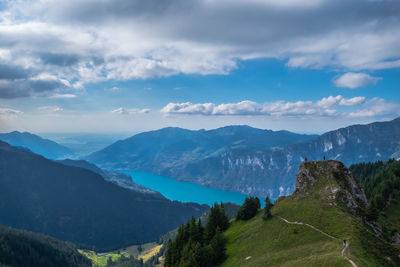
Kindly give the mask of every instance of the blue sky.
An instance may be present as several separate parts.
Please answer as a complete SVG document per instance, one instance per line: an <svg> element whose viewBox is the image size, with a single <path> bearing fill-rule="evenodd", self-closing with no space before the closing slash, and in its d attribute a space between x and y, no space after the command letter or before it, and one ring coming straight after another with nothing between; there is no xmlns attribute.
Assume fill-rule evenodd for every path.
<svg viewBox="0 0 400 267"><path fill-rule="evenodd" d="M280 1L266 0L241 1L237 0L149 1L106 0L102 1L0 1L0 131L5 132L15 130L37 132L134 132L173 126L195 129L217 127L232 124L247 124L254 127L310 133L320 133L352 124L394 119L400 115L400 4L396 1L366 1L284 0Z"/></svg>

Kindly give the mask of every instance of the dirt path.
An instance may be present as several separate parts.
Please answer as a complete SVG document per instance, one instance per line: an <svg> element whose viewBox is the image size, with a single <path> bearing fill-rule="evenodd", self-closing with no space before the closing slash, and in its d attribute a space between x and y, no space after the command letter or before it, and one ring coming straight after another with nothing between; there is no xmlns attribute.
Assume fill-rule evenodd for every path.
<svg viewBox="0 0 400 267"><path fill-rule="evenodd" d="M288 224L301 225L303 225L311 228L316 231L317 231L326 236L330 238L336 240L340 240L337 238L332 236L325 232L309 224L301 222L296 222L298 221L291 222L286 219L279 216L275 216L277 217L283 221ZM357 265L350 259L345 255L345 253L347 250L349 246L349 242L347 240L346 245L341 251L341 254L343 258L349 262L352 266L353 267L357 267Z"/></svg>
<svg viewBox="0 0 400 267"><path fill-rule="evenodd" d="M350 259L345 255L345 250L346 252L349 246L349 242L347 240L346 245L342 250L341 253L342 257L344 257L347 261L351 262L350 263L353 267L357 267L357 265Z"/></svg>

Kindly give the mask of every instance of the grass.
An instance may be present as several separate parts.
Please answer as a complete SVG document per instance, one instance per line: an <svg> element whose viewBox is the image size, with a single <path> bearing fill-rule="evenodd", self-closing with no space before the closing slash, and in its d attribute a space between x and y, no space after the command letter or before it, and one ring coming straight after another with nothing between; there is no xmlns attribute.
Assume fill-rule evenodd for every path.
<svg viewBox="0 0 400 267"><path fill-rule="evenodd" d="M241 221L233 223L225 234L228 241L227 252L227 259L222 266L308 266L312 265L317 266L348 266L347 262L340 256L341 243L333 240L307 227L296 225L290 225L285 223L276 217L266 221L262 220L261 212L256 217L246 222ZM247 260L245 259L251 255L251 259Z"/></svg>
<svg viewBox="0 0 400 267"><path fill-rule="evenodd" d="M138 249L139 245L130 246L126 248L122 249L118 251L114 251L103 253L97 253L93 251L87 250L77 250L82 254L91 260L92 260L93 266L98 267L102 267L107 265L108 258L111 257L112 261L116 261L118 259L122 256L128 257L133 256L138 258L142 258L145 263L148 260L153 256L159 252L162 246L157 243L151 242L153 243L148 243L141 245L142 249L140 253Z"/></svg>
<svg viewBox="0 0 400 267"><path fill-rule="evenodd" d="M142 253L139 256L139 258L143 259L144 263L145 262L150 259L150 258L154 256L159 252L163 245L161 244L160 244L148 250L146 250Z"/></svg>
<svg viewBox="0 0 400 267"><path fill-rule="evenodd" d="M329 198L326 188L330 186L337 186L340 181L330 173L320 173L324 177L319 177L313 185L306 188L307 193L299 197L290 196L276 202L272 210L273 217L265 222L262 218L262 211L255 217L247 221L233 221L230 227L224 234L227 240L227 257L222 266L351 266L341 255L342 240L347 239L350 245L346 255L359 266L400 266L399 250L374 234L371 229L363 224L336 201ZM304 225L288 225L275 216L280 216L290 221L297 221L310 224L336 238L332 239ZM393 211L390 216L398 216L398 211Z"/></svg>
<svg viewBox="0 0 400 267"><path fill-rule="evenodd" d="M125 253L118 254L116 253L107 253L104 255L101 254L101 256L97 255L94 251L82 250L78 250L79 252L91 260L92 260L93 266L100 266L98 267L106 266L107 264L108 258L112 257L112 261L115 261L121 257L121 255L123 255L127 257L129 257L129 254Z"/></svg>

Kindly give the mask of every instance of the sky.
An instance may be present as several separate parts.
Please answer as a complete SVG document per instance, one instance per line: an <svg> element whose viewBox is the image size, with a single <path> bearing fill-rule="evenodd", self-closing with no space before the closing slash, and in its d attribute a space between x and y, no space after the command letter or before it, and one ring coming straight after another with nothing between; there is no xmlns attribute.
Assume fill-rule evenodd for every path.
<svg viewBox="0 0 400 267"><path fill-rule="evenodd" d="M143 1L134 0L0 0L0 132L19 131L64 133L79 132L95 133L138 132L170 126L197 129L243 124L265 129L279 130L283 129L303 133L321 133L350 125L389 120L400 117L400 1L382 0L150 0Z"/></svg>

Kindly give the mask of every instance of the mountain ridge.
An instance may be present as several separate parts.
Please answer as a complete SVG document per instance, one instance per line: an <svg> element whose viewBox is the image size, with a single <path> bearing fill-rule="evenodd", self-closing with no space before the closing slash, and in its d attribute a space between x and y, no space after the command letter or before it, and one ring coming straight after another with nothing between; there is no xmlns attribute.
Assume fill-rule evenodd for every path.
<svg viewBox="0 0 400 267"><path fill-rule="evenodd" d="M172 131L183 132L177 128L169 128L151 132L142 133L116 143L90 155L86 159L105 168L116 169L131 169L145 171L175 178L179 180L193 182L206 186L227 190L237 191L245 194L268 195L273 198L290 194L294 189L294 183L297 167L306 158L314 160L323 159L323 155L328 159L337 159L342 161L347 165L363 161L385 160L391 157L400 157L400 117L390 121L378 122L362 125L353 125L328 132L320 136L308 136L308 140L297 140L293 144L282 146L277 148L263 138L242 141L241 137L225 146L217 137L210 147L202 146L194 138L179 140L175 143L170 140L168 134L163 134ZM171 143L166 142L166 146L161 147L159 140L155 138L142 138L148 135L154 135L163 136ZM221 132L235 128L223 127ZM240 127L237 129L244 129L247 127ZM192 137L194 132L189 131ZM249 134L249 139L254 134Z"/></svg>
<svg viewBox="0 0 400 267"><path fill-rule="evenodd" d="M23 147L30 150L35 153L39 154L47 158L56 159L64 158L73 155L74 153L72 150L55 142L48 139L43 138L35 134L30 133L26 132L13 131L8 133L0 133L0 140L8 143L14 146L18 146Z"/></svg>

